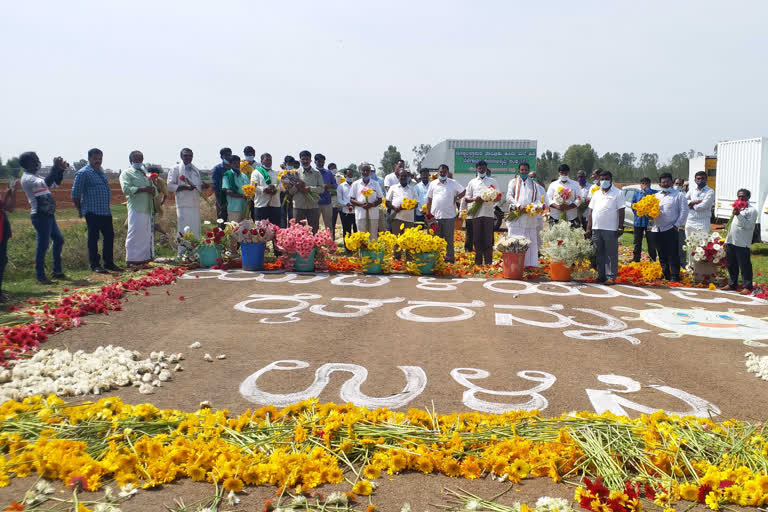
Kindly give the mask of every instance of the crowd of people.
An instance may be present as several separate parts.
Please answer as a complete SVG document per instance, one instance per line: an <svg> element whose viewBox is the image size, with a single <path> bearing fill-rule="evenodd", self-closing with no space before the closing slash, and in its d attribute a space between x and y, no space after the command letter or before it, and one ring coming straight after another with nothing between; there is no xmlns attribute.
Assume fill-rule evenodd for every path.
<svg viewBox="0 0 768 512"><path fill-rule="evenodd" d="M285 228L290 218L306 222L316 233L322 221L336 239L336 224L340 220L343 237L358 230L369 232L374 240L382 230L398 234L415 225L430 227L447 242L446 262L455 262L454 233L458 214L466 215L466 251L475 251L475 265L492 264L496 202L503 196L485 161L476 162L476 175L464 186L453 178L447 165L441 165L434 176L424 168L415 177L400 159L391 173L380 179L369 164L361 164L358 175L352 168L340 171L334 162L326 166L326 156L301 150L298 161L288 155L276 170L270 153L263 153L257 162L254 147L246 146L242 159L229 148L220 149L221 162L212 168L209 184L193 162L194 152L187 147L180 151L180 163L171 169L163 186L145 166L141 151L129 152L129 167L120 173L120 185L127 204L126 266L140 266L154 259L155 215L169 192L175 195L178 232L187 227L199 238L201 229L201 200L210 200L204 190L211 187L219 222L240 221L247 215ZM507 219L508 234L522 236L532 242L524 259L526 267L538 267L545 214L550 224L563 221L583 230L595 247L594 265L600 283L613 284L618 276L618 240L624 230L625 201L623 192L614 185L611 172L595 168L589 183L585 171L578 171L576 180L571 179L569 165L560 165L557 178L545 190L527 163L521 163L505 191L510 213ZM653 193L659 201L659 216L652 221L646 216L634 215L634 260L640 262L644 238L650 260L661 263L664 280L680 281L680 269L686 262L682 243L695 232L709 232L714 191L706 185L706 172L696 173L694 189L684 192L684 180L662 173L655 190L649 178L643 178L633 198L632 204ZM41 163L36 153L27 151L18 158L24 174L7 189L0 205L0 298L5 298L1 286L11 228L5 213L14 210L17 190L23 189L29 202L31 221L36 231L35 274L39 284L52 284L46 272L45 258L52 241L52 279L65 278L61 256L64 239L56 221L56 204L51 189L61 185L68 163L57 156L47 177L40 176ZM123 272L113 259L114 233L109 182L102 167L103 152L95 147L88 152L88 163L76 173L70 197L87 227L87 248L91 270L98 273ZM735 212L726 243L729 278L727 289L736 289L740 273L745 290L753 290L750 246L758 212L752 206ZM543 215L514 215L534 208L540 208ZM738 198L749 203L750 191L741 189ZM418 202L416 208L402 208L405 199ZM251 198L245 194L244 187L250 184L255 191Z"/></svg>

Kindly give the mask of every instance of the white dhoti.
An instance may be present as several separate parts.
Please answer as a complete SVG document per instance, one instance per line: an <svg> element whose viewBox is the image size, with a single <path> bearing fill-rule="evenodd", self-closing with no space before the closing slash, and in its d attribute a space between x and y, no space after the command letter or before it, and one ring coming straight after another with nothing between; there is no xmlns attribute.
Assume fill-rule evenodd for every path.
<svg viewBox="0 0 768 512"><path fill-rule="evenodd" d="M133 263L142 263L152 260L154 253L154 220L151 214L142 213L132 209L128 211L128 225L125 245L126 251L126 262L130 264Z"/></svg>
<svg viewBox="0 0 768 512"><path fill-rule="evenodd" d="M507 221L508 233L509 236L523 236L529 240L531 244L525 255L524 264L525 267L539 267L538 253L539 249L538 230L536 221L526 223L516 220L516 221Z"/></svg>
<svg viewBox="0 0 768 512"><path fill-rule="evenodd" d="M177 232L183 234L185 227L189 227L192 233L199 239L201 231L201 222L200 209L192 207L177 207ZM183 248L179 247L179 254L183 253Z"/></svg>

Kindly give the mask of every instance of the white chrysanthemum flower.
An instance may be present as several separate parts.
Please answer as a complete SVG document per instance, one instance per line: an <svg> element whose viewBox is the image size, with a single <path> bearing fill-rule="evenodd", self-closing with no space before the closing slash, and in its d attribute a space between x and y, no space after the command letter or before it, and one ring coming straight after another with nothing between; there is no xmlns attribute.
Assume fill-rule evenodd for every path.
<svg viewBox="0 0 768 512"><path fill-rule="evenodd" d="M218 224L222 224L224 223L223 219L220 218L216 220L217 225Z"/></svg>
<svg viewBox="0 0 768 512"><path fill-rule="evenodd" d="M469 511L473 511L482 510L482 505L480 501L475 499L472 499L467 502L464 506L464 510Z"/></svg>
<svg viewBox="0 0 768 512"><path fill-rule="evenodd" d="M235 495L234 491L230 491L227 496L226 499L228 504L232 506L236 505L240 502L240 498Z"/></svg>
<svg viewBox="0 0 768 512"><path fill-rule="evenodd" d="M131 496L137 493L137 488L134 487L132 483L128 483L125 485L120 487L120 491L118 495L118 496L123 498Z"/></svg>
<svg viewBox="0 0 768 512"><path fill-rule="evenodd" d="M333 504L344 505L348 503L348 497L344 493L339 491L335 491L328 496L326 503L329 504Z"/></svg>

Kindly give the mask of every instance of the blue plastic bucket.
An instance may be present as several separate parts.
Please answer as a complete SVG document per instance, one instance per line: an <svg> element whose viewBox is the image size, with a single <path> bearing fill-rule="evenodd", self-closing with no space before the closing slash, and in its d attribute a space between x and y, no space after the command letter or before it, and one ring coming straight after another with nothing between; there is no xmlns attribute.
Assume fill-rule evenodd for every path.
<svg viewBox="0 0 768 512"><path fill-rule="evenodd" d="M266 243L262 242L257 243L241 243L240 246L242 262L242 269L249 271L263 270L264 256Z"/></svg>
<svg viewBox="0 0 768 512"><path fill-rule="evenodd" d="M316 248L313 248L310 254L305 258L299 256L297 252L290 255L294 258L294 270L308 272L314 271L315 264L314 257L315 259Z"/></svg>
<svg viewBox="0 0 768 512"><path fill-rule="evenodd" d="M207 267L211 267L217 264L217 260L220 256L219 250L216 246L206 245L201 245L197 248L201 266Z"/></svg>
<svg viewBox="0 0 768 512"><path fill-rule="evenodd" d="M417 264L422 275L429 275L433 274L436 261L437 253L433 252L427 253L417 253L413 254L413 260Z"/></svg>
<svg viewBox="0 0 768 512"><path fill-rule="evenodd" d="M362 271L367 274L380 274L382 271L382 264L384 257L384 253L382 252L361 249L360 251L361 263L364 258L368 258L373 261L366 263L362 262Z"/></svg>

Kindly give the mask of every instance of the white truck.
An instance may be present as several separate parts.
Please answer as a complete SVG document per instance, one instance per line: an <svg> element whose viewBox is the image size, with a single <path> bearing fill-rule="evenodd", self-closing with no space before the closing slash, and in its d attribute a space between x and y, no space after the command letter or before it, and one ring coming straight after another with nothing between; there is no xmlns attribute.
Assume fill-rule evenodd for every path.
<svg viewBox="0 0 768 512"><path fill-rule="evenodd" d="M485 160L492 174L505 198L509 181L515 176L520 163L527 162L532 172L536 170L537 146L537 140L517 139L498 140L476 139L447 139L432 147L422 162L422 168L435 170L442 164L446 164L455 179L465 186L475 175L475 165L477 161ZM504 213L509 209L504 198L496 207L496 230L500 226ZM546 188L549 183L541 183Z"/></svg>
<svg viewBox="0 0 768 512"><path fill-rule="evenodd" d="M737 199L738 189L745 188L751 192L750 204L759 210L758 225L756 229L756 237L764 243L768 243L768 138L764 137L719 142L717 146L717 165L715 195L715 217L724 221L728 220L732 211L732 205Z"/></svg>

